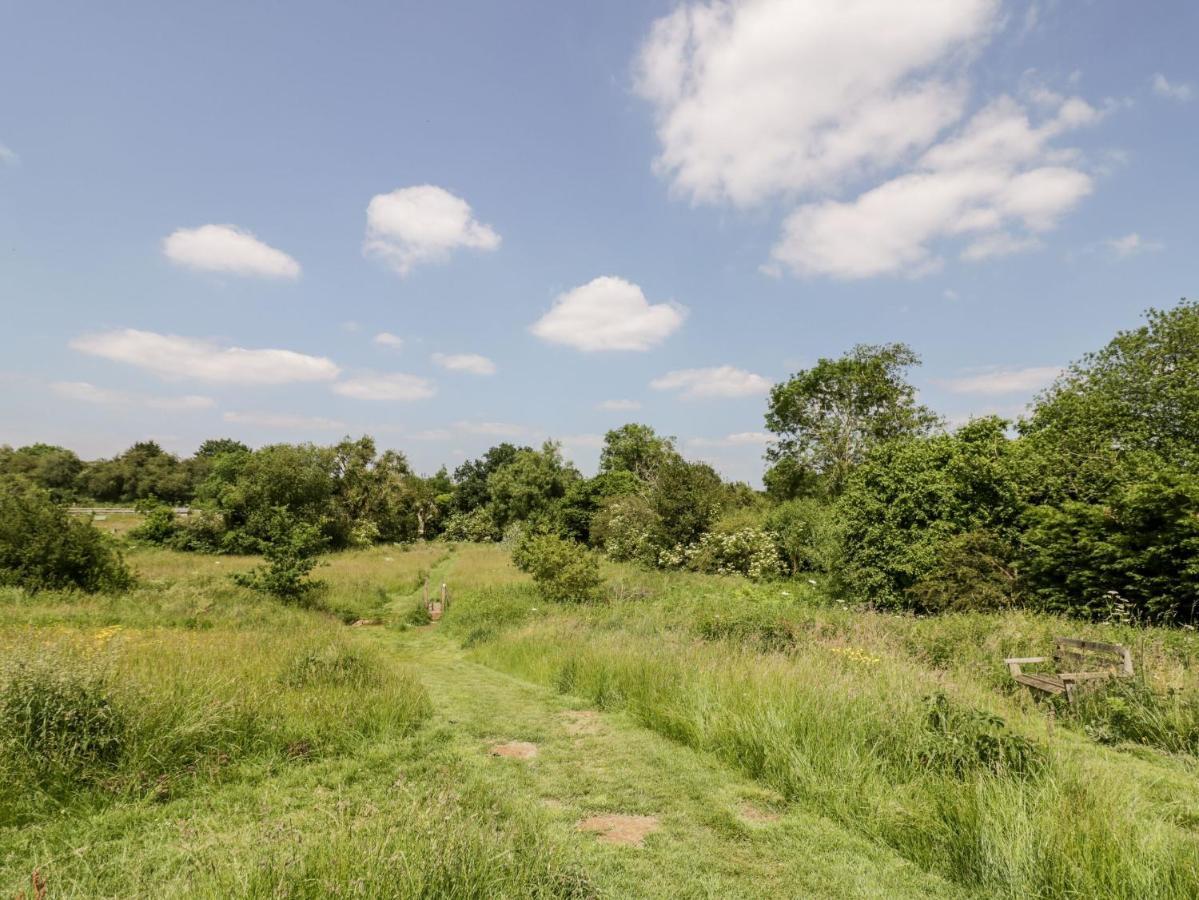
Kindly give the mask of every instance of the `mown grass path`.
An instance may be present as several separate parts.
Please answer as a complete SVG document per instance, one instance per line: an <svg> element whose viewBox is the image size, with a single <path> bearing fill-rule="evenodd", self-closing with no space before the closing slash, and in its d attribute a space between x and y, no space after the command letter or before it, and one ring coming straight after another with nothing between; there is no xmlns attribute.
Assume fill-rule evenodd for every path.
<svg viewBox="0 0 1199 900"><path fill-rule="evenodd" d="M458 646L434 626L402 632L376 632L404 662L415 668L432 696L436 712L430 728L439 730L483 780L533 809L551 839L572 848L605 897L959 897L963 890L915 868L886 848L875 845L829 821L785 805L780 798L696 752L640 727L620 715L582 711L568 698L470 661ZM655 817L657 825L640 846L609 843L578 828L584 819L612 814ZM494 756L491 749L508 741L535 744L536 756L525 759Z"/></svg>

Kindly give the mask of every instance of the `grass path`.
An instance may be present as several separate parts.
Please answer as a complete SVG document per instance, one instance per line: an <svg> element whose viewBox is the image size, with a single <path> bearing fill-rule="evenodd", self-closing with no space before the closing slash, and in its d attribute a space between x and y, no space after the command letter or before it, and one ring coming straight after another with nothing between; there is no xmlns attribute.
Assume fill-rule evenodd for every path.
<svg viewBox="0 0 1199 900"><path fill-rule="evenodd" d="M875 845L828 820L810 815L702 755L642 728L621 716L581 710L567 698L468 660L462 650L434 626L402 632L376 632L377 639L390 645L401 661L415 668L432 696L436 713L430 727L455 748L474 774L503 796L528 805L553 841L571 848L606 897L961 897L961 889L921 871L886 848ZM610 843L578 828L581 820L608 815L655 817L656 827L639 846ZM495 756L492 748L512 741L535 745L537 755L524 759ZM452 560L432 572L431 583L436 583Z"/></svg>

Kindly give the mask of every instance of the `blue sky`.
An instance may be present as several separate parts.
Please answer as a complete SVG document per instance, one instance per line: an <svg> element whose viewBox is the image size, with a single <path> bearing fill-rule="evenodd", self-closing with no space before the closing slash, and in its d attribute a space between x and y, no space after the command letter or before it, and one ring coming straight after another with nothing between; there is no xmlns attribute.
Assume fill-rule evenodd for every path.
<svg viewBox="0 0 1199 900"><path fill-rule="evenodd" d="M907 341L922 357L921 398L953 421L992 410L1013 416L1059 367L1137 322L1141 309L1195 294L1196 151L1199 146L1199 7L1192 3L1062 2L757 0L730 4L662 3L5 3L0 40L0 443L61 442L88 456L109 455L146 436L187 454L205 437L229 435L257 444L371 433L428 472L505 439L528 443L553 435L585 470L593 467L600 435L627 420L646 421L731 477L760 480L765 389L791 372L860 342Z"/></svg>

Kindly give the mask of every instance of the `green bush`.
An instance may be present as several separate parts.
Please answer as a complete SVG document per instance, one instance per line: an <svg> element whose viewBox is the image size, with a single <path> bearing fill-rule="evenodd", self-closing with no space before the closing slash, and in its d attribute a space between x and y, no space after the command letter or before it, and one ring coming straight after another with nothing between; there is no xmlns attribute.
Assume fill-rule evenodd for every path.
<svg viewBox="0 0 1199 900"><path fill-rule="evenodd" d="M275 510L275 521L272 527L273 539L263 552L267 565L257 567L245 573L237 573L232 576L236 583L292 603L302 603L313 590L321 586L320 582L308 580L308 576L317 564L317 555L324 547L325 539L317 525L293 521L285 509Z"/></svg>
<svg viewBox="0 0 1199 900"><path fill-rule="evenodd" d="M782 563L778 553L775 537L761 528L745 527L732 530L717 530L706 533L696 542L685 548L676 548L672 551L663 551L659 558L659 564L668 567L684 567L701 572L724 575L741 575L757 581L778 577L782 572Z"/></svg>
<svg viewBox="0 0 1199 900"><path fill-rule="evenodd" d="M153 505L144 511L144 516L142 522L129 532L129 537L135 540L158 545L172 545L180 529L178 521L174 511L171 507L164 505Z"/></svg>
<svg viewBox="0 0 1199 900"><path fill-rule="evenodd" d="M447 540L473 542L494 542L499 540L502 535L490 511L485 507L478 507L468 512L456 512L447 519L442 534Z"/></svg>
<svg viewBox="0 0 1199 900"><path fill-rule="evenodd" d="M92 593L119 591L132 586L133 579L112 539L87 522L71 518L65 509L53 503L48 493L17 479L0 479L0 585L19 586L29 590L76 589Z"/></svg>
<svg viewBox="0 0 1199 900"><path fill-rule="evenodd" d="M1027 514L1028 529L1021 538L1023 577L1033 598L1046 609L1098 617L1109 617L1117 606L1138 620L1182 624L1199 620L1199 476L1162 470L1118 486L1103 503L1067 501L1057 506L1039 506Z"/></svg>
<svg viewBox="0 0 1199 900"><path fill-rule="evenodd" d="M816 498L802 498L781 503L769 511L764 522L765 529L773 535L778 552L785 564L788 574L794 576L804 572L828 572L835 569L840 552L840 537L836 527L835 507L827 502Z"/></svg>
<svg viewBox="0 0 1199 900"><path fill-rule="evenodd" d="M513 551L513 561L521 570L529 573L542 596L548 600L558 602L585 602L598 600L602 582L596 557L586 547L551 534L527 533Z"/></svg>
<svg viewBox="0 0 1199 900"><path fill-rule="evenodd" d="M885 444L877 449L851 476L837 507L844 538L844 562L838 573L843 591L852 599L885 607L922 608L922 593L914 586L931 578L940 581L935 593L942 596L953 586L946 583L955 570L944 567L946 547L962 550L960 534L983 531L992 536L995 550L1013 542L1024 506L1021 499L1019 458L1000 418L975 420L952 434ZM971 606L971 582L953 587L963 607ZM973 573L973 566L957 567L960 573Z"/></svg>

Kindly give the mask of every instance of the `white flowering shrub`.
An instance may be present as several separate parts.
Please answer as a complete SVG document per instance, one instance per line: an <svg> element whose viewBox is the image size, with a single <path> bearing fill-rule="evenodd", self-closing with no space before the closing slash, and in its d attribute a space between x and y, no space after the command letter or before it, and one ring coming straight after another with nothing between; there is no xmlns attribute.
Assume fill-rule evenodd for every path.
<svg viewBox="0 0 1199 900"><path fill-rule="evenodd" d="M443 534L447 540L474 542L493 542L499 540L501 534L490 511L485 507L478 507L468 513L459 512L452 515L446 522Z"/></svg>
<svg viewBox="0 0 1199 900"><path fill-rule="evenodd" d="M776 536L765 529L754 527L745 527L730 531L707 532L698 541L685 548L676 548L659 554L659 565L668 568L687 568L703 572L726 575L737 574L756 580L777 579L783 572L783 562L778 552Z"/></svg>

